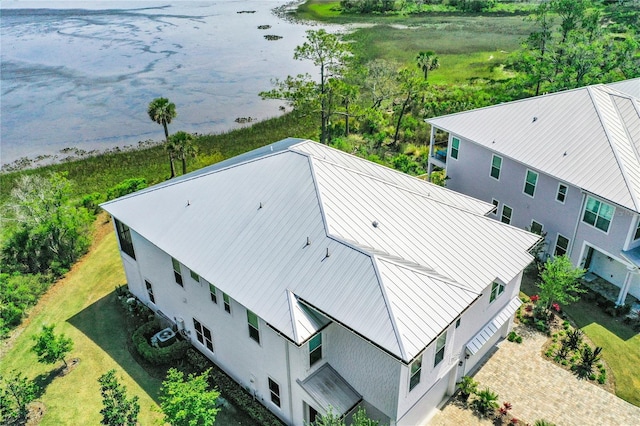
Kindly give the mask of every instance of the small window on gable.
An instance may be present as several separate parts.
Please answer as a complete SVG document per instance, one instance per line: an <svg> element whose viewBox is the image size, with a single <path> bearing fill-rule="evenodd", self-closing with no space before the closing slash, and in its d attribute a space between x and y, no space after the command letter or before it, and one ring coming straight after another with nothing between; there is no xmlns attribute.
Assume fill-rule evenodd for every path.
<svg viewBox="0 0 640 426"><path fill-rule="evenodd" d="M258 343L260 343L259 320L256 314L249 310L247 310L247 316L249 336Z"/></svg>
<svg viewBox="0 0 640 426"><path fill-rule="evenodd" d="M542 235L543 229L543 225L539 223L534 220L533 219L531 225L530 230L531 232L538 235Z"/></svg>
<svg viewBox="0 0 640 426"><path fill-rule="evenodd" d="M197 282L200 282L200 276L192 270L190 270L190 275L193 280Z"/></svg>
<svg viewBox="0 0 640 426"><path fill-rule="evenodd" d="M614 207L608 204L589 196L586 203L583 217L583 221L607 233L615 211Z"/></svg>
<svg viewBox="0 0 640 426"><path fill-rule="evenodd" d="M560 183L558 186L558 192L557 190L556 200L561 203L564 203L566 198L568 187L565 185Z"/></svg>
<svg viewBox="0 0 640 426"><path fill-rule="evenodd" d="M216 304L217 304L217 290L215 286L211 284L209 284L210 294L211 301Z"/></svg>
<svg viewBox="0 0 640 426"><path fill-rule="evenodd" d="M502 158L496 155L493 155L492 158L491 171L490 175L494 178L498 180L499 180L501 169L502 162Z"/></svg>
<svg viewBox="0 0 640 426"><path fill-rule="evenodd" d="M639 220L633 237L634 241L640 239L640 220Z"/></svg>
<svg viewBox="0 0 640 426"><path fill-rule="evenodd" d="M136 258L132 240L130 228L125 224L121 222L116 219L114 219L121 250L135 260Z"/></svg>
<svg viewBox="0 0 640 426"><path fill-rule="evenodd" d="M558 234L555 247L554 254L556 256L561 256L567 254L568 250L569 243L569 239L565 237L560 234Z"/></svg>
<svg viewBox="0 0 640 426"><path fill-rule="evenodd" d="M490 298L490 303L491 303L499 297L504 291L504 285L500 283L496 282L495 281L492 285L491 293Z"/></svg>
<svg viewBox="0 0 640 426"><path fill-rule="evenodd" d="M280 389L280 388L279 384L269 377L268 380L268 384L272 403L279 407L281 406Z"/></svg>
<svg viewBox="0 0 640 426"><path fill-rule="evenodd" d="M445 351L446 347L446 331L440 336L439 336L436 342L435 355L434 363L434 367L438 365L444 358Z"/></svg>
<svg viewBox="0 0 640 426"><path fill-rule="evenodd" d="M530 170L527 170L525 180L523 192L528 195L532 197L533 197L535 193L535 190L538 178L538 173L534 172Z"/></svg>
<svg viewBox="0 0 640 426"><path fill-rule="evenodd" d="M174 274L175 282L181 286L183 286L183 278L181 272L180 264L176 259L172 257L172 259L171 257Z"/></svg>
<svg viewBox="0 0 640 426"><path fill-rule="evenodd" d="M512 208L506 205L503 205L501 218L501 222L508 224L510 224L511 223L513 210Z"/></svg>
<svg viewBox="0 0 640 426"><path fill-rule="evenodd" d="M319 333L310 339L309 344L309 366L313 365L317 362L322 359L322 333Z"/></svg>
<svg viewBox="0 0 640 426"><path fill-rule="evenodd" d="M456 328L458 328L460 326L461 322L461 318L459 318L456 320L455 327Z"/></svg>
<svg viewBox="0 0 640 426"><path fill-rule="evenodd" d="M451 153L451 158L456 159L458 159L460 143L459 139L455 137L452 138Z"/></svg>
<svg viewBox="0 0 640 426"><path fill-rule="evenodd" d="M145 284L146 288L149 298L150 301L155 304L155 299L153 291L152 284L147 280L145 280Z"/></svg>
<svg viewBox="0 0 640 426"><path fill-rule="evenodd" d="M422 354L410 365L410 378L409 389L410 391L418 385L420 381L421 376Z"/></svg>
<svg viewBox="0 0 640 426"><path fill-rule="evenodd" d="M223 300L224 308L227 313L231 314L231 309L230 298L227 294L223 292Z"/></svg>

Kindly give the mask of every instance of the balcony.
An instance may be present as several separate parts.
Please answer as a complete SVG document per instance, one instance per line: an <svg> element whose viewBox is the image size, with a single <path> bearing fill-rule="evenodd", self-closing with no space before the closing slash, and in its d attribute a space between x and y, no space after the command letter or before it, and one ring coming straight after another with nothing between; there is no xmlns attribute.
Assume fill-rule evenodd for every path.
<svg viewBox="0 0 640 426"><path fill-rule="evenodd" d="M447 155L447 149L445 148L443 149L437 149L431 157L430 160L431 163L441 168L445 168L446 167Z"/></svg>

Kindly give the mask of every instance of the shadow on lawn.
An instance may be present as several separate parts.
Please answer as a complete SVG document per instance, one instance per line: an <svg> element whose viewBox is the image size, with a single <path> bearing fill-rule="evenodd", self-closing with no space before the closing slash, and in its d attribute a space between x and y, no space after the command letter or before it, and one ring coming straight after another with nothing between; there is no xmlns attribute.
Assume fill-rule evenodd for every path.
<svg viewBox="0 0 640 426"><path fill-rule="evenodd" d="M159 387L153 385L153 381L149 380L150 376L159 380L164 379L167 369L147 368L138 362L130 350L130 337L136 326L132 320L125 315L117 300L115 290L95 302L69 319L68 322L83 333L119 364L120 368L124 370L157 402Z"/></svg>

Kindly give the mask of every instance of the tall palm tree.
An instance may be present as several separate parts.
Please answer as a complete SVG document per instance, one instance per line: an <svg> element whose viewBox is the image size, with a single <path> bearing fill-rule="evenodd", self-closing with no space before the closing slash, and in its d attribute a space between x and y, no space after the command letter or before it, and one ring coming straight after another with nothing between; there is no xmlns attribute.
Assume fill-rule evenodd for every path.
<svg viewBox="0 0 640 426"><path fill-rule="evenodd" d="M434 51L420 51L416 57L416 61L418 68L422 70L424 74L424 80L427 80L428 72L436 69L440 67L439 60Z"/></svg>
<svg viewBox="0 0 640 426"><path fill-rule="evenodd" d="M195 158L197 156L198 148L194 143L195 139L191 134L183 131L179 131L169 137L168 149L173 153L174 157L182 161L182 170L183 174L187 174L187 165L186 161L187 157Z"/></svg>
<svg viewBox="0 0 640 426"><path fill-rule="evenodd" d="M167 143L167 151L169 152L169 156L171 171L171 178L175 177L175 173L174 158L172 150L168 148L169 142L168 124L170 124L173 118L177 116L175 104L171 102L166 98L161 97L155 99L149 103L148 110L148 114L151 120L162 125L164 130L166 143Z"/></svg>

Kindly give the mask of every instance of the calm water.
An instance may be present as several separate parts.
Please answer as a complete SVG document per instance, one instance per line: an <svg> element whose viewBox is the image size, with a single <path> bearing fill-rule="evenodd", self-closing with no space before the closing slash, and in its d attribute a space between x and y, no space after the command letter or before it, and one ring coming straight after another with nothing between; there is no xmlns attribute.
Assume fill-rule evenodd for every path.
<svg viewBox="0 0 640 426"><path fill-rule="evenodd" d="M294 47L303 41L308 25L298 24L278 18L271 10L286 3L282 1L242 1L221 0L209 2L163 2L155 1L131 2L27 2L2 2L0 33L1 89L1 162L6 165L23 156L59 155L62 148L75 147L85 150L106 149L164 137L162 127L149 119L146 112L147 105L154 97L165 96L176 104L178 116L168 128L172 133L178 130L202 133L214 133L238 127L234 120L239 117L262 119L277 115L282 101L261 101L257 93L271 88L270 79L305 72L315 73L312 63L292 60ZM265 40L265 34L284 37L276 41ZM262 25L271 25L271 29L257 29Z"/></svg>

